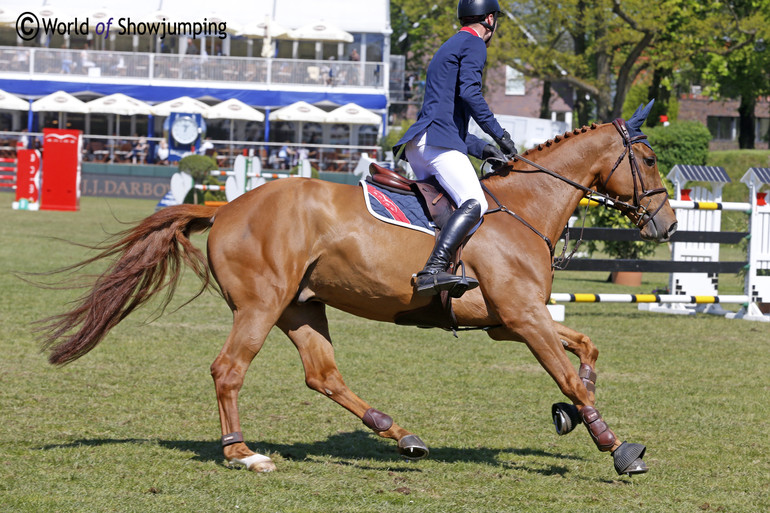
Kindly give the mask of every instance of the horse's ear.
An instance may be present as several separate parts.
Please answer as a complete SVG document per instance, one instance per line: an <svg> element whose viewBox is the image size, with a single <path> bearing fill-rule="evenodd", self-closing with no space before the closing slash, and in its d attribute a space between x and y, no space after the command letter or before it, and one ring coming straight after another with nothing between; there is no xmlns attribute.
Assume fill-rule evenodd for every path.
<svg viewBox="0 0 770 513"><path fill-rule="evenodd" d="M642 103L640 105L628 121L626 122L627 126L631 127L637 130L641 130L642 126L649 115L655 101L653 98L645 107Z"/></svg>

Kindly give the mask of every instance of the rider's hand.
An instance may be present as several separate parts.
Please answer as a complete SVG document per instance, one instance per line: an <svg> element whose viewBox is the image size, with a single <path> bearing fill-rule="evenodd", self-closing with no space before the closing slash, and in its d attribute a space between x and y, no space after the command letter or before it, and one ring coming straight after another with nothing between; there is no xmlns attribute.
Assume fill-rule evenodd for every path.
<svg viewBox="0 0 770 513"><path fill-rule="evenodd" d="M482 154L482 159L490 162L493 168L494 169L508 162L508 160L503 152L495 146L491 144L487 144L483 149Z"/></svg>
<svg viewBox="0 0 770 513"><path fill-rule="evenodd" d="M514 143L511 138L509 133L504 129L503 136L495 141L498 145L504 154L509 157L513 156L517 154L517 150Z"/></svg>

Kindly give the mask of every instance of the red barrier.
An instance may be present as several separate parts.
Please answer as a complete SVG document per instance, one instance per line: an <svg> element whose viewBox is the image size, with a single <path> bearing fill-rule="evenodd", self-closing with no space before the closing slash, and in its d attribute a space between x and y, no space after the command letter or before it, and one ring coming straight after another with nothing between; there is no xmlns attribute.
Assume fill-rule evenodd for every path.
<svg viewBox="0 0 770 513"><path fill-rule="evenodd" d="M27 210L39 210L40 187L41 155L38 150L21 149L17 151L17 178L16 200L12 205L14 209Z"/></svg>
<svg viewBox="0 0 770 513"><path fill-rule="evenodd" d="M73 211L79 209L81 162L81 131L77 130L53 129L43 129L44 139L43 154L45 163L43 169L44 178L42 182L40 206L41 210L60 210Z"/></svg>

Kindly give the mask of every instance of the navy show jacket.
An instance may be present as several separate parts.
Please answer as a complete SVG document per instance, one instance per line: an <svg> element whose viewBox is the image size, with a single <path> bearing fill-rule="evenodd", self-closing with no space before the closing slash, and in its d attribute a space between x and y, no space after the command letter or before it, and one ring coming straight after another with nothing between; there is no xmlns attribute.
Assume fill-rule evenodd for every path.
<svg viewBox="0 0 770 513"><path fill-rule="evenodd" d="M423 105L415 122L394 147L394 155L398 155L399 148L423 132L427 130L427 144L452 149L481 158L483 149L489 143L467 132L471 116L483 131L497 139L502 137L503 129L493 115L482 95L482 73L486 63L486 45L482 38L470 32L463 30L454 35L441 46L432 59L428 67Z"/></svg>

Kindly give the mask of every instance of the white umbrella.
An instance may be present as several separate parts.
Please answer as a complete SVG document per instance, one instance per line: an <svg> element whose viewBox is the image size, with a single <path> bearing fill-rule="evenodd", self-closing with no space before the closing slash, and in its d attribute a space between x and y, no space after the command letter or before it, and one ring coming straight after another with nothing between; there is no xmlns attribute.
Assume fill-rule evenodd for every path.
<svg viewBox="0 0 770 513"><path fill-rule="evenodd" d="M303 121L323 123L326 122L327 113L319 108L302 101L299 101L290 105L270 113L269 118L270 121Z"/></svg>
<svg viewBox="0 0 770 513"><path fill-rule="evenodd" d="M7 7L0 6L0 26L7 25L14 25L20 13Z"/></svg>
<svg viewBox="0 0 770 513"><path fill-rule="evenodd" d="M319 108L302 101L300 101L270 113L269 118L270 121L281 121L298 122L298 129L296 137L296 142L301 142L303 122L308 122L325 123L327 113Z"/></svg>
<svg viewBox="0 0 770 513"><path fill-rule="evenodd" d="M29 104L27 101L20 98L10 93L0 90L0 110L10 110L29 111Z"/></svg>
<svg viewBox="0 0 770 513"><path fill-rule="evenodd" d="M116 93L111 95L105 96L86 103L91 113L107 113L119 115L150 115L152 112L152 107L146 103L120 93Z"/></svg>
<svg viewBox="0 0 770 513"><path fill-rule="evenodd" d="M205 118L209 109L208 105L198 100L196 100L187 96L183 96L178 98L161 103L153 106L151 110L153 115L158 116L168 116L172 112L178 112L194 114L202 114Z"/></svg>
<svg viewBox="0 0 770 513"><path fill-rule="evenodd" d="M349 143L352 147L354 143L354 125L380 125L382 121L382 117L354 103L349 103L327 113L326 123L349 124Z"/></svg>
<svg viewBox="0 0 770 513"><path fill-rule="evenodd" d="M241 23L237 34L243 36L248 36L260 38L268 38L285 39L289 37L291 31L274 20L271 20L268 15L265 20L260 21L254 20L247 20Z"/></svg>
<svg viewBox="0 0 770 513"><path fill-rule="evenodd" d="M351 43L355 40L351 34L339 28L324 21L319 22L306 25L290 32L290 39L332 42L342 42Z"/></svg>
<svg viewBox="0 0 770 513"><path fill-rule="evenodd" d="M151 105L120 93L111 94L94 100L87 103L90 112L95 113L114 114L116 119L114 136L118 137L120 134L120 116L123 115L129 116L134 115L151 115ZM114 139L110 150L114 153Z"/></svg>
<svg viewBox="0 0 770 513"><path fill-rule="evenodd" d="M326 123L379 125L383 122L381 116L361 107L354 103L348 103L328 113L326 117Z"/></svg>
<svg viewBox="0 0 770 513"><path fill-rule="evenodd" d="M58 91L32 102L32 112L58 112L59 127L62 127L64 123L64 113L78 113L87 114L89 111L86 103L63 91Z"/></svg>
<svg viewBox="0 0 770 513"><path fill-rule="evenodd" d="M231 98L216 105L210 108L207 114L208 119L230 119L230 131L231 151L232 153L232 145L234 125L234 120L256 121L261 122L265 120L265 114L235 98Z"/></svg>
<svg viewBox="0 0 770 513"><path fill-rule="evenodd" d="M32 103L32 111L37 112L47 111L54 112L60 112L81 113L85 114L90 112L86 103L63 91L56 92L41 98Z"/></svg>
<svg viewBox="0 0 770 513"><path fill-rule="evenodd" d="M210 119L234 119L252 121L264 121L265 117L263 113L239 100L232 98L218 104L209 108L206 116Z"/></svg>

